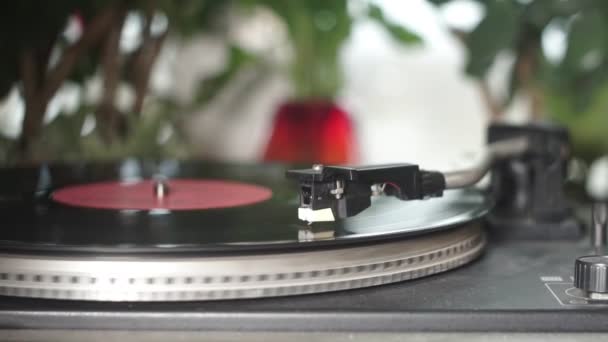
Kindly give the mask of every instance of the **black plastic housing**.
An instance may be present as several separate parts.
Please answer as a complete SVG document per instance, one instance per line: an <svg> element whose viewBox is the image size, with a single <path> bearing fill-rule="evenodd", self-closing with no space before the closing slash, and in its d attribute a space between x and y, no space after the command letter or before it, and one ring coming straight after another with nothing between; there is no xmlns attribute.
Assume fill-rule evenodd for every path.
<svg viewBox="0 0 608 342"><path fill-rule="evenodd" d="M405 164L393 164L353 167L339 166L327 166L315 168L287 171L287 177L299 182L301 196L300 201L301 207L308 208L315 210L331 208L335 217L344 218L355 215L370 206L372 193L371 186L375 184L385 184L384 190L385 194L404 200L421 199L432 196L441 196L446 184L441 173L423 171L419 169L418 165ZM343 191L338 194L339 189L341 185Z"/></svg>
<svg viewBox="0 0 608 342"><path fill-rule="evenodd" d="M491 190L496 200L496 207L489 216L490 225L500 234L514 238L549 239L568 239L580 236L581 226L574 217L570 204L564 192L568 161L570 157L570 141L568 131L563 127L547 123L538 123L525 125L492 124L488 129L488 143L519 137L524 137L530 141L530 150L522 156L497 162L493 167L492 172Z"/></svg>

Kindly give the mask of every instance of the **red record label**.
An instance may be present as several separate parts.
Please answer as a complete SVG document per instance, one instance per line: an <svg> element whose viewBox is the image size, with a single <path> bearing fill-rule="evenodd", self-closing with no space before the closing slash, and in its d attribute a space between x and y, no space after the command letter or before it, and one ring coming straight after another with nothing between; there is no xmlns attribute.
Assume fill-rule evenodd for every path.
<svg viewBox="0 0 608 342"><path fill-rule="evenodd" d="M67 205L90 208L148 210L156 209L179 210L197 210L219 208L226 208L250 205L267 200L272 197L272 191L266 187L250 184L221 180L170 179L165 181L145 180L130 182L103 182L71 186L57 190L52 194L52 198L56 201Z"/></svg>

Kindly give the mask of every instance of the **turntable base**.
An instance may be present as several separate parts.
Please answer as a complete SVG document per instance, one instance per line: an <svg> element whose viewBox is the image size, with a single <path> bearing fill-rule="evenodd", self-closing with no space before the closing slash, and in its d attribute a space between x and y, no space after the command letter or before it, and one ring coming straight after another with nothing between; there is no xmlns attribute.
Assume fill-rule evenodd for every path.
<svg viewBox="0 0 608 342"><path fill-rule="evenodd" d="M355 290L298 296L220 301L134 303L50 300L10 297L0 297L0 329L79 329L108 330L165 331L173 337L189 331L207 334L210 330L237 332L242 341L250 332L374 332L378 333L417 332L554 332L608 332L606 305L575 302L566 292L572 285L572 260L588 250L588 241L527 241L505 242L490 240L482 257L467 265L447 272L415 280Z"/></svg>

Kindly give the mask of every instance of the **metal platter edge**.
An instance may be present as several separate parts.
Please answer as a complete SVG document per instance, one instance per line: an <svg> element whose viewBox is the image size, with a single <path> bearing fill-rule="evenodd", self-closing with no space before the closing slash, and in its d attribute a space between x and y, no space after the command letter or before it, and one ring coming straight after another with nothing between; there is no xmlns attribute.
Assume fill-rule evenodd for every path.
<svg viewBox="0 0 608 342"><path fill-rule="evenodd" d="M460 227L407 239L362 246L313 251L270 254L250 254L237 256L144 258L140 257L65 257L19 254L0 254L0 295L52 299L101 301L186 301L269 297L316 293L367 287L423 277L453 269L471 261L481 254L486 243L485 235L478 222L474 221Z"/></svg>

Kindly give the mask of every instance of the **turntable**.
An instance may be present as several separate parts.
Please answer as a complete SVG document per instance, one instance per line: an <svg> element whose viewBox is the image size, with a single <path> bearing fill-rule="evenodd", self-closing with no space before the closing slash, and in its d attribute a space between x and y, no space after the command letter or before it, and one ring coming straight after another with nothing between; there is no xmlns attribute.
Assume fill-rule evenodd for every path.
<svg viewBox="0 0 608 342"><path fill-rule="evenodd" d="M44 165L1 170L0 227L0 327L7 329L36 329L274 331L606 331L608 287L604 251L606 208L602 203L594 207L594 248L582 237L581 225L562 189L568 157L567 132L554 126L491 126L488 154L475 169L452 172L427 171L413 164L354 167L316 165L306 170L280 165L234 165L197 162L125 160L119 163ZM473 187L491 169L491 187L485 190Z"/></svg>

